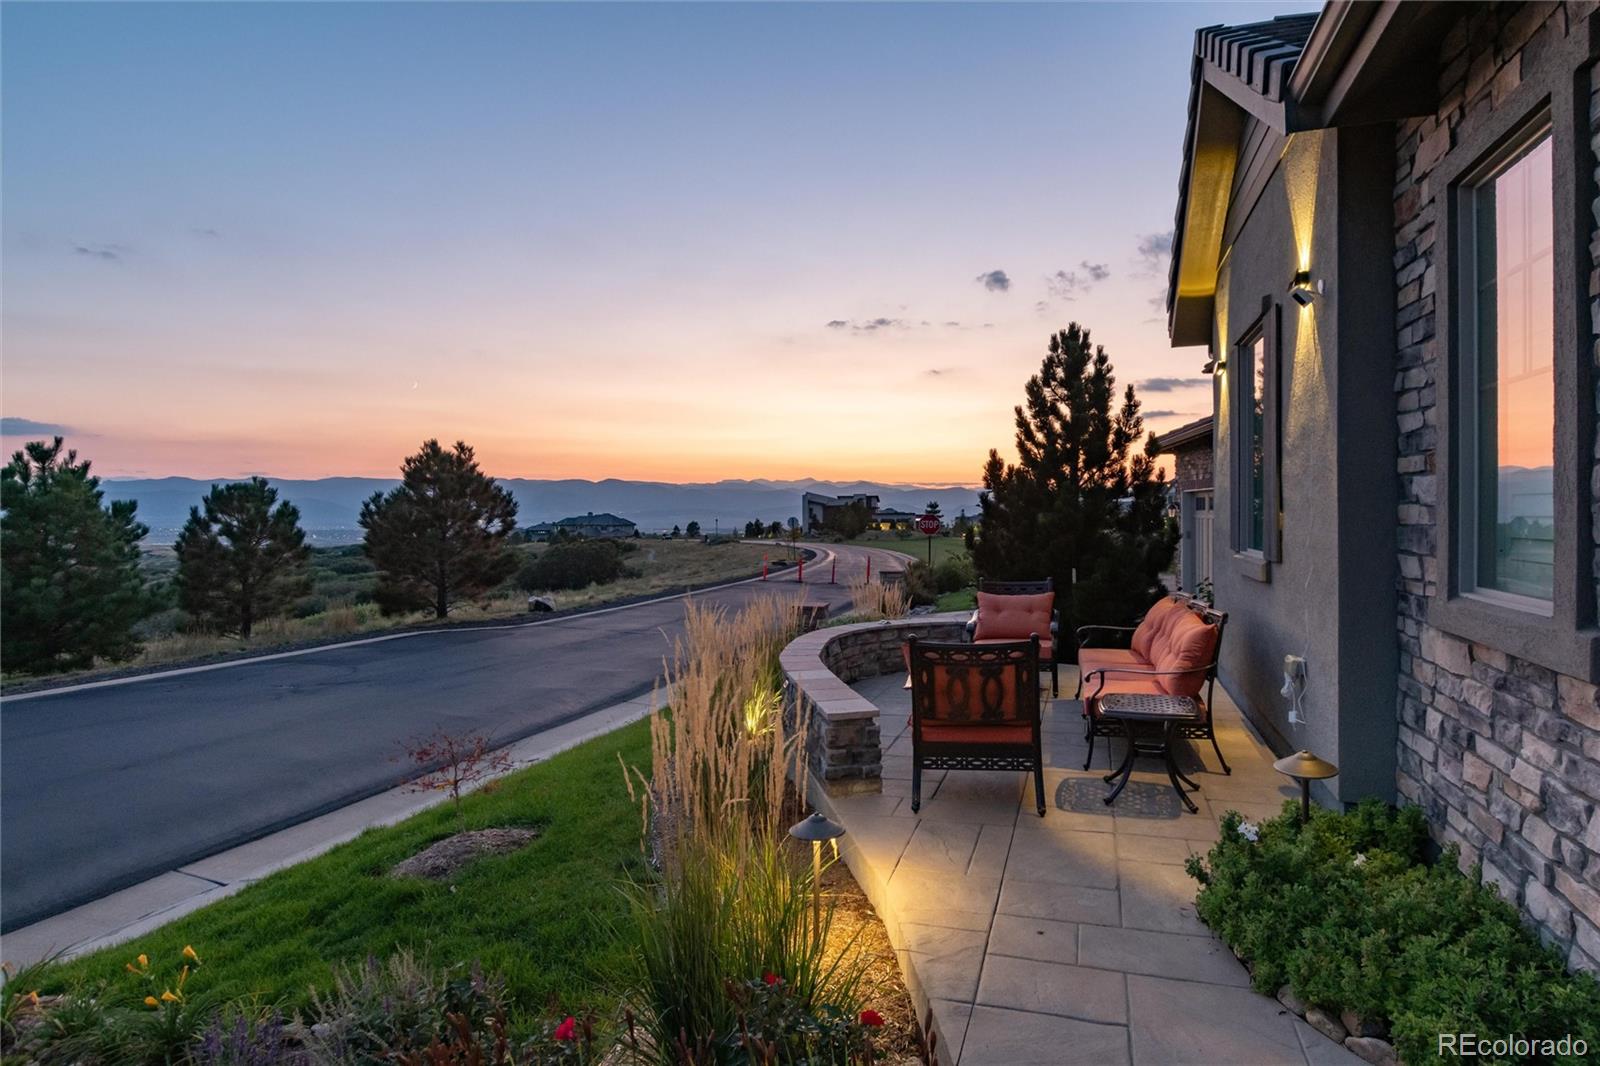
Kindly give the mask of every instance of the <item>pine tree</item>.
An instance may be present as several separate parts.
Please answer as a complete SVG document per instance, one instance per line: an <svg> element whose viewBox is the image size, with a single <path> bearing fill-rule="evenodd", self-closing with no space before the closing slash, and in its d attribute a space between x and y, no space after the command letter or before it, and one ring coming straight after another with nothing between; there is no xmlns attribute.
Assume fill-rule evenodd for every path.
<svg viewBox="0 0 1600 1066"><path fill-rule="evenodd" d="M1128 385L1114 411L1115 379L1104 347L1092 346L1089 331L1075 323L1051 337L1047 356L1025 388L1025 403L1015 408L1017 464L1008 466L993 449L985 466L980 525L973 546L975 562L984 578L1021 580L1053 577L1064 637L1083 624L1125 624L1137 619L1163 591L1159 576L1171 563L1177 537L1164 512L1165 478L1155 467L1153 446L1148 440L1142 452L1133 450L1144 430L1135 389Z"/></svg>
<svg viewBox="0 0 1600 1066"><path fill-rule="evenodd" d="M430 439L402 464L402 484L387 494L376 493L363 504L359 522L366 531L364 550L380 571L376 597L381 609L390 613L430 607L437 618L445 618L453 604L488 591L510 577L518 562L506 544L515 528L517 505L512 495L479 469L472 447L460 441L449 451Z"/></svg>
<svg viewBox="0 0 1600 1066"><path fill-rule="evenodd" d="M177 583L180 606L191 615L248 640L256 621L279 613L311 588L304 568L310 554L295 505L285 502L273 506L279 493L261 477L249 481L212 486L201 507L194 507L174 546L179 564Z"/></svg>
<svg viewBox="0 0 1600 1066"><path fill-rule="evenodd" d="M701 528L698 521L691 520L685 528L684 535L688 538L698 538L701 534Z"/></svg>
<svg viewBox="0 0 1600 1066"><path fill-rule="evenodd" d="M937 500L930 500L926 506L925 513L936 517L941 517L941 510L940 505Z"/></svg>
<svg viewBox="0 0 1600 1066"><path fill-rule="evenodd" d="M139 543L149 529L136 520L134 501L117 501L103 507L99 478L91 475L89 461L79 462L75 450L62 454L63 438L30 442L0 472L0 655L6 671L47 672L89 667L97 657L112 660L128 659L140 649L132 627L158 606L139 571Z"/></svg>

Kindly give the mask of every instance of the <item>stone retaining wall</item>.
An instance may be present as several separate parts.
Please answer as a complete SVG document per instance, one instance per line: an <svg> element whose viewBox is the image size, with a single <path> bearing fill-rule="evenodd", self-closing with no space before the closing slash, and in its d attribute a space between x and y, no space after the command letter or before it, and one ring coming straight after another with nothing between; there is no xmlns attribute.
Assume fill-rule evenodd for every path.
<svg viewBox="0 0 1600 1066"><path fill-rule="evenodd" d="M810 775L831 795L879 791L882 753L877 707L848 686L859 679L905 670L901 646L911 638L954 641L964 640L968 612L951 612L894 620L828 627L801 635L784 649L779 659L789 687L787 716L792 726L802 723L806 731Z"/></svg>

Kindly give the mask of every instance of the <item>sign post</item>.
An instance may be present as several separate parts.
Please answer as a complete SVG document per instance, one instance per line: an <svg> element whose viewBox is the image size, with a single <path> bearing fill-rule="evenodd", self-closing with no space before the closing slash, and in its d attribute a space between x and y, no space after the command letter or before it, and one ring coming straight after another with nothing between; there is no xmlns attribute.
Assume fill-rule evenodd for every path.
<svg viewBox="0 0 1600 1066"><path fill-rule="evenodd" d="M940 531L942 524L940 517L932 514L923 514L916 521L916 528L928 537L928 565L932 566L932 540Z"/></svg>

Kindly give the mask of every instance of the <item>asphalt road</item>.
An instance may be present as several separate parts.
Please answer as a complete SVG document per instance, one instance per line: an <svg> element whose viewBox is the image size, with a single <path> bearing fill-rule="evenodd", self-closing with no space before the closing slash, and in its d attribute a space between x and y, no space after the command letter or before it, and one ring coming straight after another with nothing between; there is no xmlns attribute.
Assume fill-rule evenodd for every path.
<svg viewBox="0 0 1600 1066"><path fill-rule="evenodd" d="M84 686L0 700L0 928L7 931L391 787L402 776L401 741L437 727L488 733L506 743L650 690L682 625L684 600L676 598L530 625L451 630L377 642L359 642L277 659L247 660L215 670L155 674L111 685ZM805 589L797 588L793 569L767 583L747 583L695 594L697 600L733 607L773 592L839 607L850 602L846 579L861 575L870 554L876 573L894 558L888 551L847 546L830 548L807 569ZM829 585L830 552L837 552L839 585Z"/></svg>

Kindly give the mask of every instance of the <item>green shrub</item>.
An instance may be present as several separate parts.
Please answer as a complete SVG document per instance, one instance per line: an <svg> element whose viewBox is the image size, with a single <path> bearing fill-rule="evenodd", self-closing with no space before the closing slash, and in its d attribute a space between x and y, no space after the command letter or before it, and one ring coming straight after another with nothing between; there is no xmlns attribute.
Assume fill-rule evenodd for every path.
<svg viewBox="0 0 1600 1066"><path fill-rule="evenodd" d="M614 540L577 540L553 543L543 552L527 560L520 569L516 581L518 586L526 591L553 591L582 589L594 584L606 584L632 574L622 558L637 547L633 544Z"/></svg>
<svg viewBox="0 0 1600 1066"><path fill-rule="evenodd" d="M1221 838L1204 860L1192 856L1187 869L1202 885L1195 905L1200 918L1251 964L1254 987L1268 995L1287 982L1304 1003L1386 1022L1401 1058L1415 1064L1438 1056L1438 1033L1519 1034L1534 1038L1581 1037L1590 1048L1600 1047L1600 984L1586 974L1567 974L1561 958L1523 927L1516 912L1488 887L1459 872L1453 847L1435 864L1426 863L1427 828L1419 808L1393 810L1369 800L1347 814L1318 810L1303 828L1292 801L1279 817L1252 827L1232 811L1223 817Z"/></svg>
<svg viewBox="0 0 1600 1066"><path fill-rule="evenodd" d="M956 554L941 561L934 567L934 581L938 592L942 594L959 591L977 584L976 570L969 556Z"/></svg>
<svg viewBox="0 0 1600 1066"><path fill-rule="evenodd" d="M904 584L910 600L913 605L933 604L937 601L938 593L934 570L923 562L912 562L907 564L904 574Z"/></svg>

